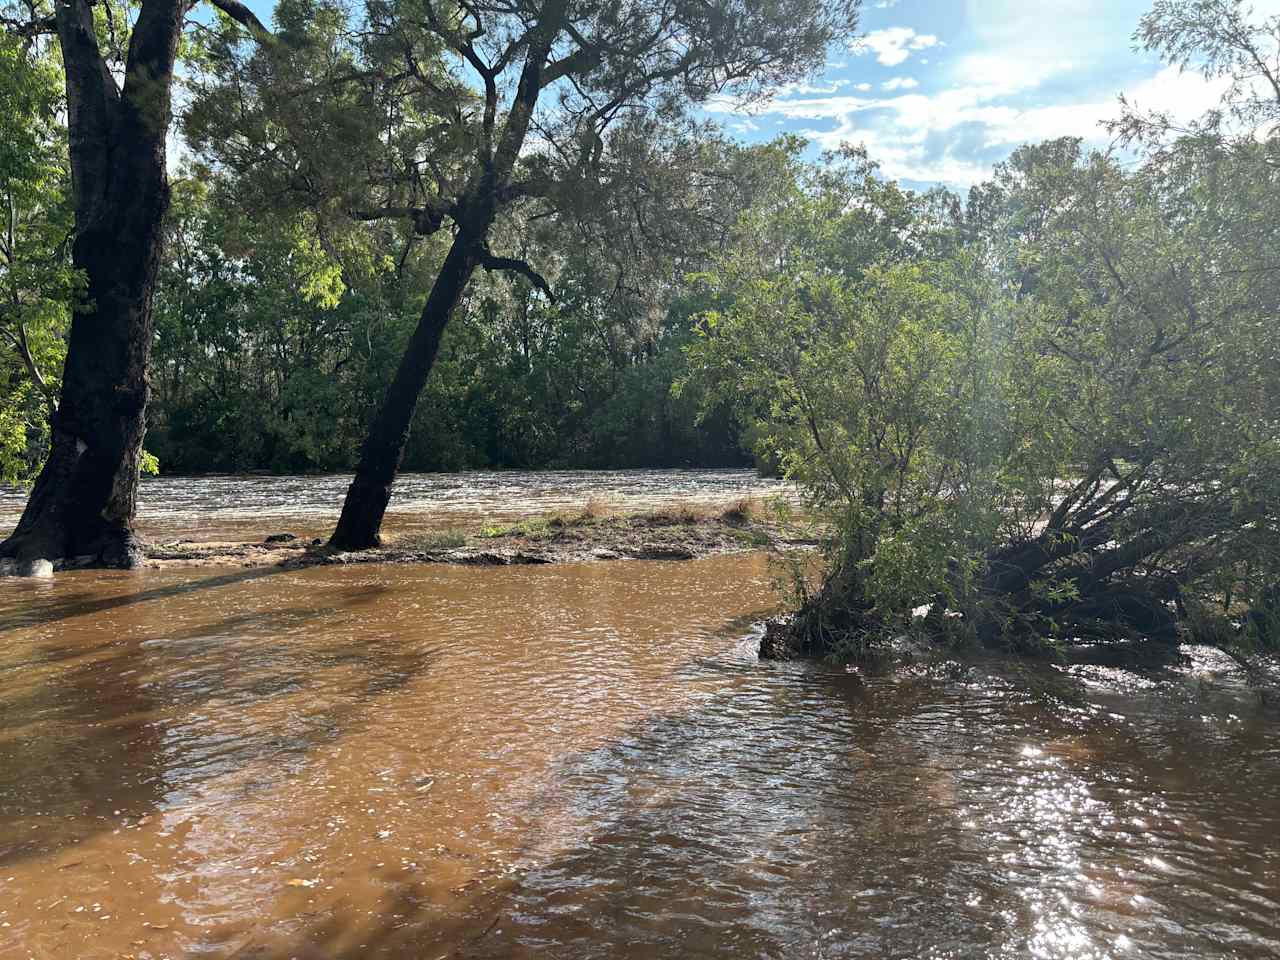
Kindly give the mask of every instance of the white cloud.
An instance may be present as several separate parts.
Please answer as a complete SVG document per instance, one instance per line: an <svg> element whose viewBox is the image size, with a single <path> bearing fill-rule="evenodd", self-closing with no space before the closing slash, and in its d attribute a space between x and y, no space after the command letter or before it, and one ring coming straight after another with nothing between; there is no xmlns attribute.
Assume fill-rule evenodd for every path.
<svg viewBox="0 0 1280 960"><path fill-rule="evenodd" d="M1151 56L1132 54L1128 38L1150 0L948 0L963 9L963 27L945 35L950 45L944 58L932 51L947 45L938 38L901 25L871 32L855 50L863 59L860 72L838 85L823 80L792 90L756 111L768 117L763 124L804 133L820 149L847 142L864 143L888 176L962 187L989 177L992 165L1019 145L1065 135L1082 137L1092 147L1106 147L1111 140L1102 122L1119 116L1118 94L1123 91L1137 109L1167 112L1179 119L1191 119L1217 104L1225 84L1156 64ZM1280 0L1251 0L1260 14L1280 11ZM747 108L726 103L710 109L739 119ZM883 70L909 61L908 68Z"/></svg>
<svg viewBox="0 0 1280 960"><path fill-rule="evenodd" d="M800 131L821 148L832 148L846 142L864 142L887 176L965 186L990 176L988 155L1008 152L1019 145L1061 136L1078 136L1095 146L1104 146L1109 140L1102 121L1117 117L1120 109L1116 98L1103 95L1076 102L1017 105L1007 102L1013 83L989 82L948 88L933 94L899 92L892 96L856 96L845 94L781 99L761 108L762 112L791 121L807 121L815 125ZM1224 88L1223 80L1207 81L1196 74L1167 67L1126 90L1130 101L1142 109L1164 110L1187 119L1216 104Z"/></svg>
<svg viewBox="0 0 1280 960"><path fill-rule="evenodd" d="M965 55L955 60L946 74L958 85L979 87L991 91L993 95L1007 95L1034 89L1056 75L1070 71L1074 63L1061 57L1041 56L1027 58L1019 51L985 52Z"/></svg>
<svg viewBox="0 0 1280 960"><path fill-rule="evenodd" d="M941 42L937 36L930 34L918 34L913 28L900 26L874 30L854 42L852 48L856 54L874 53L879 63L885 66L896 66L906 61L913 52L940 45Z"/></svg>
<svg viewBox="0 0 1280 960"><path fill-rule="evenodd" d="M825 83L815 84L796 82L784 84L778 88L777 94L784 97L796 95L825 94L832 94L848 85L850 81L843 79L833 79Z"/></svg>

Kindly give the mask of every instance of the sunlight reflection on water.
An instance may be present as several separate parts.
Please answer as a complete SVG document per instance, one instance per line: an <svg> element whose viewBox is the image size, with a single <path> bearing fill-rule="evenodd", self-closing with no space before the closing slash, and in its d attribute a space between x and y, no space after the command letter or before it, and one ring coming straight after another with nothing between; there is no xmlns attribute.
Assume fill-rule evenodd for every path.
<svg viewBox="0 0 1280 960"><path fill-rule="evenodd" d="M822 664L760 664L749 619L774 603L763 557L739 554L686 563L628 562L517 568L373 566L278 570L71 572L45 584L0 582L0 925L0 955L50 957L435 958L831 957L1272 958L1280 954L1280 859L1276 827L1280 772L1277 707L1200 655L1185 670L1142 677L1044 669L1034 688L992 663L921 665L887 676L861 676Z"/></svg>

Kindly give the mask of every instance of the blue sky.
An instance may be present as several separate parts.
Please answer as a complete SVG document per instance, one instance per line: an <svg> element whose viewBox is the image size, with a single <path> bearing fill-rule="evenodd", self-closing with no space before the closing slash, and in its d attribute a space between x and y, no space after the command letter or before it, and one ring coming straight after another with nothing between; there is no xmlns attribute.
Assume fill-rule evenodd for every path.
<svg viewBox="0 0 1280 960"><path fill-rule="evenodd" d="M820 149L846 142L864 142L886 175L919 187L940 183L959 189L981 179L1019 144L1075 134L1102 146L1108 139L1099 122L1117 113L1117 95L1124 92L1141 106L1192 116L1217 102L1223 84L1165 66L1150 54L1135 51L1131 36L1151 0L864 0L863 40L853 48L834 50L821 77L783 91L768 105L749 110L725 102L710 104L710 114L743 139L764 140L783 132L803 133ZM1258 13L1280 12L1280 0L1253 0Z"/></svg>
<svg viewBox="0 0 1280 960"><path fill-rule="evenodd" d="M1117 97L1122 91L1137 105L1190 118L1216 103L1224 84L1162 65L1154 56L1134 50L1132 35L1151 0L863 0L862 39L855 46L832 50L826 69L815 78L781 91L769 104L748 109L724 101L708 104L708 113L739 138L757 143L787 131L806 135L817 151L847 142L865 144L886 175L918 189L940 183L960 191L983 178L1018 145L1064 135L1077 135L1101 147L1109 140L1100 122L1117 114ZM1280 0L1250 0L1258 15L1280 14ZM274 0L246 0L266 20Z"/></svg>

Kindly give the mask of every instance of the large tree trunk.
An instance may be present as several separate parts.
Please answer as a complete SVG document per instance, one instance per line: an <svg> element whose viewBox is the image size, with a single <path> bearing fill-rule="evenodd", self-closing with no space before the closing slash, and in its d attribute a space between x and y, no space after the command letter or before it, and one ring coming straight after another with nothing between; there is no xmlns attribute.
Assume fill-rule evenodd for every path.
<svg viewBox="0 0 1280 960"><path fill-rule="evenodd" d="M72 180L77 232L71 259L87 280L84 301L73 313L59 406L52 423L52 448L14 533L0 545L0 556L57 561L69 558L109 566L133 566L141 559L133 528L148 391L148 365L153 332L151 303L161 250L163 222L168 202L165 149L173 71L184 6L179 0L144 0L132 35L123 89L119 91L96 44L90 8L84 0L56 3L58 34L66 72Z"/></svg>
<svg viewBox="0 0 1280 960"><path fill-rule="evenodd" d="M379 532L391 494L392 485L401 460L417 401L436 358L443 333L479 262L476 244L460 232L455 239L440 271L391 385L368 433L354 479L349 487L338 524L329 542L332 547L343 550L367 549L379 545Z"/></svg>

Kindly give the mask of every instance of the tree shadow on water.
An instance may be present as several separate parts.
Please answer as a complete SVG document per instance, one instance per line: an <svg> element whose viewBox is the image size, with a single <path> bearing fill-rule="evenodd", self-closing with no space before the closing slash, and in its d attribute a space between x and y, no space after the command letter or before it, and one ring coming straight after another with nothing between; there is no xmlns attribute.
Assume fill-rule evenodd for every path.
<svg viewBox="0 0 1280 960"><path fill-rule="evenodd" d="M695 687L700 698L638 720L601 741L563 754L530 796L507 797L505 811L531 827L498 871L479 870L467 884L449 891L408 880L387 885L382 901L357 903L339 897L328 912L309 913L269 903L256 930L209 934L190 954L252 960L420 960L506 958L790 957L821 941L819 906L831 911L865 885L860 859L890 864L889 852L921 857L937 810L913 776L894 775L882 784L866 777L862 752L874 746L895 718L915 710L911 699L866 692L855 678L816 671L781 674L771 667L714 658L676 666L674 675ZM233 615L215 624L168 635L160 646L135 644L113 651L106 691L94 687L103 663L75 664L58 699L116 704L75 718L85 742L74 749L82 757L108 750L104 790L117 810L122 787L138 783L136 812L164 803L160 776L174 760L155 717L212 711L214 701L234 708L304 692L334 665L348 678L349 697L282 744L277 731L251 729L241 742L219 745L219 767L259 764L263 757L300 757L335 734L376 720L375 702L431 667L435 654L407 651L391 638L254 644L229 656L205 656L220 634L296 632L346 607L318 610L296 607ZM160 656L180 671L180 683L156 684L146 658ZM9 818L6 772L12 760L0 751L0 817ZM26 812L46 810L51 789L42 788ZM198 780L200 768L188 758L180 766ZM274 788L270 769L256 791ZM837 952L806 949L803 955L838 956ZM72 784L71 792L86 800L86 787Z"/></svg>
<svg viewBox="0 0 1280 960"><path fill-rule="evenodd" d="M941 695L934 684L913 682L875 684L821 665L756 665L734 654L677 665L675 674L692 685L698 701L648 716L590 746L564 754L531 795L503 800L503 816L531 826L506 858L508 870L477 878L448 906L406 888L390 892L384 908L335 912L296 929L264 917L259 935L230 955L242 960L358 960L491 960L542 957L564 960L637 960L641 958L924 956L940 943L955 946L958 955L983 956L1025 936L1025 904L996 882L981 837L961 824L965 812L949 764L979 737L935 720ZM941 755L920 734L938 722ZM986 898L980 912L964 908L975 889Z"/></svg>
<svg viewBox="0 0 1280 960"><path fill-rule="evenodd" d="M265 916L244 941L219 952L215 943L202 943L194 953L245 960L505 960L528 957L584 958L788 957L784 942L758 917L749 881L707 885L720 859L726 872L737 870L736 855L711 838L698 836L697 803L683 794L655 795L617 771L599 771L628 761L626 755L640 740L663 741L668 766L697 766L704 744L690 743L687 749L667 741L675 729L698 723L696 710L641 723L620 735L627 744L610 744L570 755L553 777L555 785L531 800L529 813L546 815L514 855L518 870L481 871L460 889L429 895L411 882L391 891L374 911L338 907L297 926L295 916ZM573 820L583 815L593 820L597 836L562 836L557 818L567 803ZM583 769L593 769L602 775L583 785Z"/></svg>
<svg viewBox="0 0 1280 960"><path fill-rule="evenodd" d="M46 856L181 801L209 779L252 768L251 792L268 791L318 747L377 720L375 703L430 670L437 652L403 645L395 636L351 629L348 614L371 598L340 591L335 605L298 605L246 612L174 630L139 629L135 637L92 645L51 643L32 652L25 671L12 672L0 695L0 864ZM304 709L273 706L296 703L301 696ZM219 577L219 585L238 581L239 577Z"/></svg>
<svg viewBox="0 0 1280 960"><path fill-rule="evenodd" d="M778 929L780 903L805 912L768 859L782 813L770 807L770 792L800 785L800 819L816 819L830 786L813 770L814 754L774 731L754 731L743 726L741 707L779 678L736 656L732 664L711 656L677 666L674 673L715 688L716 697L637 720L600 743L570 752L554 764L540 789L503 813L531 826L499 869L478 874L444 900L427 896L411 883L389 892L385 903L375 911L339 910L297 928L275 918L263 918L259 931L227 956L242 960L487 960L523 957L589 958L782 957L795 955L789 931ZM860 705L856 682L844 675L801 685L799 696L812 696L814 685L828 686L834 712L849 715ZM843 770L843 757L820 771ZM747 625L739 621L725 629L736 635Z"/></svg>
<svg viewBox="0 0 1280 960"><path fill-rule="evenodd" d="M194 579L111 596L103 596L92 591L59 589L62 585L57 582L48 586L54 594L33 595L33 601L0 617L0 633L40 626L76 617L99 614L152 601L168 599L202 591L261 579L285 572L297 572L280 566L247 568L200 579ZM120 585L127 586L128 581L120 581Z"/></svg>
<svg viewBox="0 0 1280 960"><path fill-rule="evenodd" d="M196 951L201 955L221 956L231 960L440 960L466 957L493 935L502 919L502 907L511 885L509 881L477 892L463 891L442 905L408 886L397 891L376 911L365 913L334 912L299 926L288 921L260 927L237 945L228 944L228 952L220 953L214 937L200 943Z"/></svg>

